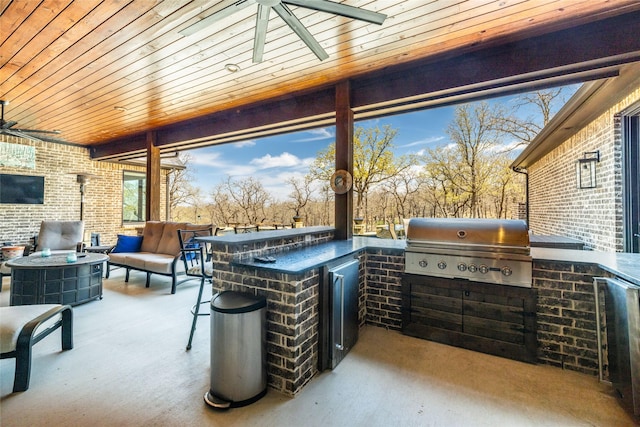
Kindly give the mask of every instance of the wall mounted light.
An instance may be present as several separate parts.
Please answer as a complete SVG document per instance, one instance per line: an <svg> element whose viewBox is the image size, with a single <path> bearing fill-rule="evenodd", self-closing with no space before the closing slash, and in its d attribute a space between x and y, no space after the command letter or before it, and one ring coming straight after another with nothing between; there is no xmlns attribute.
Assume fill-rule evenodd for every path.
<svg viewBox="0 0 640 427"><path fill-rule="evenodd" d="M600 159L600 155L599 151L594 151L592 152L585 152L582 158L576 162L576 168L577 188L583 189L588 188L596 188L596 166Z"/></svg>

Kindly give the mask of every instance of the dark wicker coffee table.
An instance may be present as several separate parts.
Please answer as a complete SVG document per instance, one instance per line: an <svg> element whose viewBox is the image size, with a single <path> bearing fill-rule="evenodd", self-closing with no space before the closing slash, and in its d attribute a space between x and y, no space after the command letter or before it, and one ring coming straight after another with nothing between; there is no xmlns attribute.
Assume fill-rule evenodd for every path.
<svg viewBox="0 0 640 427"><path fill-rule="evenodd" d="M55 255L48 257L31 256L12 259L6 263L12 270L10 305L49 304L62 304L77 305L95 299L102 298L102 285L103 263L109 259L107 255L92 253L79 254L76 262L68 263L65 255Z"/></svg>

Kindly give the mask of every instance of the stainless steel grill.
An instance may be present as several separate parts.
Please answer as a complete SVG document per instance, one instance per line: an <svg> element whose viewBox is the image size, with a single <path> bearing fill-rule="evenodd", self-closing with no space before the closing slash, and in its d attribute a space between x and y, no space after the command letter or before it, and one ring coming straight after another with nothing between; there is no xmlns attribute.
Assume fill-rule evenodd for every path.
<svg viewBox="0 0 640 427"><path fill-rule="evenodd" d="M532 287L530 246L528 230L524 221L515 220L427 218L415 218L410 220L407 232L407 242L405 264L405 273L451 278L461 278L474 281L531 288Z"/></svg>

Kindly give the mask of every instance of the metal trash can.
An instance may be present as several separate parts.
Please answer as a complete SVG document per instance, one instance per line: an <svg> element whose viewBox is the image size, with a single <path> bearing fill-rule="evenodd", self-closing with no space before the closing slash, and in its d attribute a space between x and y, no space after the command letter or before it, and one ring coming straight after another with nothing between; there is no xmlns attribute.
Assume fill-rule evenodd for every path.
<svg viewBox="0 0 640 427"><path fill-rule="evenodd" d="M225 408L243 406L258 400L267 393L266 355L266 298L248 293L225 291L214 295L211 301L210 331L211 335L211 376L210 389L203 398L207 404L215 408Z"/></svg>

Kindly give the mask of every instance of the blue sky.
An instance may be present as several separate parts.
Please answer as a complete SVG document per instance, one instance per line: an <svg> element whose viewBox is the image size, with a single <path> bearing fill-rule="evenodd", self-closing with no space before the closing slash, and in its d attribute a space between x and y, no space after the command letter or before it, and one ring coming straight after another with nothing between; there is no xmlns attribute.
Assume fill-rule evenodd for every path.
<svg viewBox="0 0 640 427"><path fill-rule="evenodd" d="M203 148L189 151L190 156L189 167L195 180L191 184L202 189L202 195L208 198L214 186L226 179L227 175L239 180L251 177L258 180L273 197L283 201L287 200L290 189L285 181L291 177L302 178L308 171L311 164L319 151L327 147L335 138L335 131L332 126L317 129ZM449 144L445 129L454 118L455 106L449 106L396 115L377 119L357 122L357 126L368 127L389 125L398 131L394 142L396 154L420 153L426 149ZM511 96L492 100L491 102L510 103L515 99ZM567 91L566 98L577 89L579 85L574 85Z"/></svg>
<svg viewBox="0 0 640 427"><path fill-rule="evenodd" d="M191 184L202 189L203 195L208 195L213 187L229 175L236 179L244 179L250 177L259 180L268 192L281 200L286 200L290 190L285 182L291 177L304 177L318 152L324 149L335 140L335 127L322 128L192 150L187 153L191 156L189 167L195 180ZM394 143L398 155L417 152L446 142L445 129L454 116L454 107L444 107L439 109L396 115L379 119L356 122L357 126L368 127L389 125L398 130Z"/></svg>

